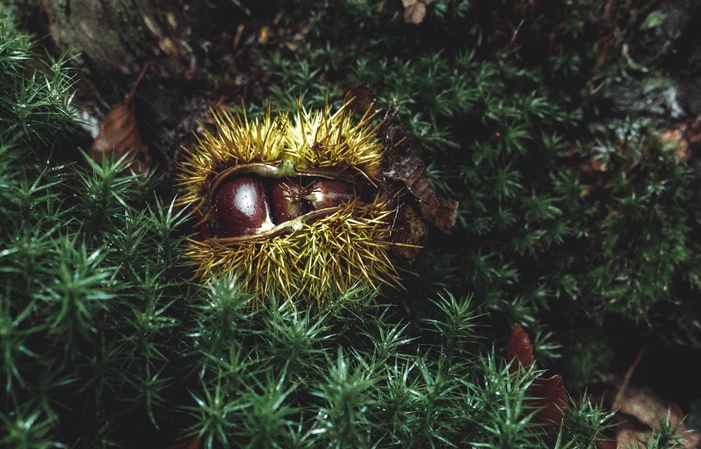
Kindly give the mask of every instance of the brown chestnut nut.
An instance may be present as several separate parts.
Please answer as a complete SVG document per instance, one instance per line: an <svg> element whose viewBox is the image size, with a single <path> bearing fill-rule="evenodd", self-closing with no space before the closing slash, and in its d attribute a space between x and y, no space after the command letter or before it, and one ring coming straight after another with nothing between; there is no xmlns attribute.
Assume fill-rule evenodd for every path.
<svg viewBox="0 0 701 449"><path fill-rule="evenodd" d="M355 197L354 192L354 188L352 184L345 181L333 179L317 179L308 188L303 198L309 201L313 209L317 210L331 207L335 207L350 201Z"/></svg>
<svg viewBox="0 0 701 449"><path fill-rule="evenodd" d="M271 219L270 207L264 181L260 177L253 175L243 175L229 181L220 187L216 194L214 207L218 225L217 237L234 237L246 235L254 235L272 228L274 224Z"/></svg>
<svg viewBox="0 0 701 449"><path fill-rule="evenodd" d="M270 190L271 194L273 218L275 223L278 224L291 220L310 211L311 207L308 201L302 198L305 191L301 178L286 178L274 182Z"/></svg>

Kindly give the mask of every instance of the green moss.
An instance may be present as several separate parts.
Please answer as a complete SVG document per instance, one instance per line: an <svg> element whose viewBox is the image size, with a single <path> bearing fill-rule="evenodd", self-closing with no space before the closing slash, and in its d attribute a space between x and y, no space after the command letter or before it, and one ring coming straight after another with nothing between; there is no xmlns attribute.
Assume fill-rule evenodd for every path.
<svg viewBox="0 0 701 449"><path fill-rule="evenodd" d="M640 324L641 335L652 325L663 339L681 330L694 342L696 312L691 302L697 288L698 245L693 240L699 221L692 200L696 181L688 166L675 155L676 145L659 141L660 124L649 119L611 117L606 104L622 85L642 86L640 96L627 92L629 114L657 113L634 104L662 98L672 85L664 70L670 64L677 35L660 35L649 26L650 20L664 20L651 2L628 8L604 2L565 2L548 5L493 5L448 1L431 5L422 24L410 25L403 21L401 5L389 3L338 2L318 4L297 1L286 3L283 16L283 37L270 47L264 64L272 73L270 96L286 105L299 93L310 103L339 102L343 92L363 80L376 91L380 105L398 104L403 122L428 164L430 181L440 193L460 201L457 227L450 238L434 230L427 248L407 268L418 276L404 276L410 294L397 299L412 317L426 314L426 297L435 297L446 289L456 294L471 295L504 334L515 321L552 333L554 344L543 351L540 358L551 359L563 353L570 367L576 366L576 358L555 343L577 341L579 327L597 326L609 314ZM604 369L610 357L587 364L573 384L582 386L597 369ZM592 340L582 353L595 353L600 346Z"/></svg>
<svg viewBox="0 0 701 449"><path fill-rule="evenodd" d="M564 358L565 379L567 388L576 391L586 388L590 381L598 375L604 373L606 368L614 361L614 352L609 341L600 328L582 328L578 329L576 334L569 336L563 344L567 351L568 356Z"/></svg>
<svg viewBox="0 0 701 449"><path fill-rule="evenodd" d="M28 37L16 32L6 17L0 22L0 217L0 273L6 281L0 290L1 397L0 444L12 447L152 447L181 435L197 435L205 447L545 447L542 428L532 423L528 387L539 372L532 369L511 373L499 354L513 323L520 322L530 333L539 368L561 365L569 372L565 382L574 391L583 386L614 357L598 325L608 316L668 335L691 332L700 312L692 300L700 284L698 244L694 243L701 214L693 201L696 178L670 145L659 140L657 124L635 118L610 120L588 93L655 68L660 59L643 57L645 45L632 37L651 9L614 8L608 18L599 17L605 2L564 2L551 7L443 1L432 4L421 26L404 23L401 1L283 2L278 38L267 45L264 65L272 74L268 93L285 109L301 94L308 105L339 104L346 89L366 80L384 105L398 104L405 128L427 162L429 177L437 191L460 201L457 224L450 237L434 230L420 257L404 265L406 292L370 292L353 288L319 311L300 310L292 298L273 298L252 309L236 278L214 276L208 285L193 284L178 258L189 228L187 212L154 195L153 180L118 176L125 163L56 165L49 155L74 126L70 108L71 77L60 59L38 70ZM569 429L562 429L559 447L591 448L609 418L598 406L572 401ZM659 438L672 442L674 430L666 426ZM622 38L614 44L601 38L615 33ZM619 55L623 44L629 44L628 58Z"/></svg>

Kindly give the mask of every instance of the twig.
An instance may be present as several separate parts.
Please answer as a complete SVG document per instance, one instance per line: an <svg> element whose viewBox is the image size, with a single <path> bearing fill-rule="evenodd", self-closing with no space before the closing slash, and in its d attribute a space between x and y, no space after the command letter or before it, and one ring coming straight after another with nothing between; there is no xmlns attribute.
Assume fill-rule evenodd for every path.
<svg viewBox="0 0 701 449"><path fill-rule="evenodd" d="M631 366L629 367L619 388L612 406L612 410L616 410L619 409L623 399L623 397L635 370L641 361L644 354L649 346L649 341L641 348Z"/></svg>

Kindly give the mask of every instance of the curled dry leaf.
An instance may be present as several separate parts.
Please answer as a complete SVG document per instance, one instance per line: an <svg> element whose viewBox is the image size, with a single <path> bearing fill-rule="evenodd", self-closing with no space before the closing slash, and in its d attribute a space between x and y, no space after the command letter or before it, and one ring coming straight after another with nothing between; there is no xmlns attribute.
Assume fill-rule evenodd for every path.
<svg viewBox="0 0 701 449"><path fill-rule="evenodd" d="M543 428L548 440L553 441L557 438L560 426L563 420L567 426L567 419L566 414L568 410L568 400L564 380L561 375L557 374L548 378L536 378L528 389L528 394L534 398L531 403L539 410L533 418L532 422L540 424Z"/></svg>
<svg viewBox="0 0 701 449"><path fill-rule="evenodd" d="M89 153L99 165L105 155L112 155L116 161L127 154L127 160L134 163L122 174L141 173L144 177L148 174L152 161L147 146L143 143L136 119L136 112L134 100L138 85L145 75L149 64L145 64L132 89L123 100L114 107L107 115L97 135L90 148Z"/></svg>
<svg viewBox="0 0 701 449"><path fill-rule="evenodd" d="M404 7L404 20L408 23L414 24L418 24L422 23L426 15L426 7L436 0L401 0Z"/></svg>
<svg viewBox="0 0 701 449"><path fill-rule="evenodd" d="M411 203L399 203L396 210L395 217L392 224L393 231L391 236L394 241L401 244L392 249L393 253L411 260L415 258L418 252L426 241L429 231L427 222L420 216L420 214Z"/></svg>
<svg viewBox="0 0 701 449"><path fill-rule="evenodd" d="M389 109L377 131L377 135L384 147L381 169L387 188L394 195L396 203L395 215L392 221L392 229L391 240L396 243L391 252L409 259L413 259L427 239L429 228L428 223L432 223L442 231L450 235L455 222L458 203L452 200L438 197L430 184L425 165L418 152L401 128L397 108L393 107ZM363 82L348 91L345 98L348 109L361 115L379 112L375 93Z"/></svg>
<svg viewBox="0 0 701 449"><path fill-rule="evenodd" d="M390 180L398 181L404 184L406 188L418 203L418 207L423 217L447 234L451 234L456 218L458 202L444 198L439 198L429 181L425 165L417 151L404 132L394 127L390 127L381 131L385 147L381 170L384 177Z"/></svg>

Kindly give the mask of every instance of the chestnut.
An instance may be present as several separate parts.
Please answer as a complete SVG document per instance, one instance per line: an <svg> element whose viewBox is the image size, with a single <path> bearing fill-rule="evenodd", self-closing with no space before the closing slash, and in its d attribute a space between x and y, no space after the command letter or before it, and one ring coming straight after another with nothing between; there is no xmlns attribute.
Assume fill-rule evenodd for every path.
<svg viewBox="0 0 701 449"><path fill-rule="evenodd" d="M214 206L218 227L217 237L233 237L258 234L275 226L271 218L270 207L264 181L257 175L244 175L235 178L222 185L216 193Z"/></svg>
<svg viewBox="0 0 701 449"><path fill-rule="evenodd" d="M317 179L309 186L303 198L309 201L313 209L317 210L331 207L335 207L350 201L355 197L353 184L342 180L334 179Z"/></svg>
<svg viewBox="0 0 701 449"><path fill-rule="evenodd" d="M275 223L278 224L291 220L310 211L311 207L309 201L302 198L305 190L302 184L302 178L286 178L274 182L271 186L272 211Z"/></svg>

